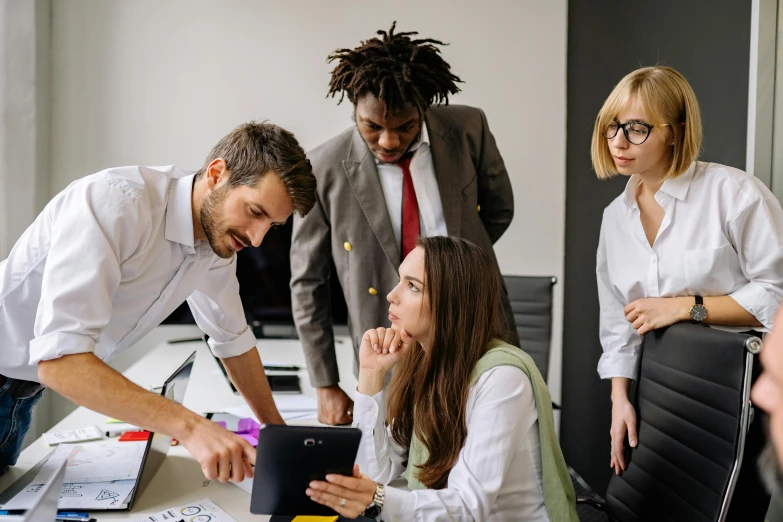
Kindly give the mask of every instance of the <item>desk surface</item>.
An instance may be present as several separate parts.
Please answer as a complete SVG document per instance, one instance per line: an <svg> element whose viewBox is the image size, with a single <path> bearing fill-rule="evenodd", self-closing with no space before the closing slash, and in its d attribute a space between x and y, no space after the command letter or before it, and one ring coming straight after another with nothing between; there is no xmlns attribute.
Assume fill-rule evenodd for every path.
<svg viewBox="0 0 783 522"><path fill-rule="evenodd" d="M250 495L232 484L206 480L197 461L181 446L171 447L165 461L149 486L136 500L132 511L96 512L92 515L100 520L135 520L171 507L202 499L209 498L236 520L259 522L269 520L268 516L253 515L249 513ZM205 343L200 341L174 344L163 343L128 369L124 375L146 389L160 385L194 351L198 352L183 405L200 414L242 404L244 399L233 393ZM263 360L280 361L305 368L305 359L299 341L260 340L258 346ZM36 464L52 450L41 437L23 451L17 464L0 478L0 492L4 490ZM353 350L348 339L340 339L337 345L337 355L343 389L353 397L356 381L353 373ZM81 406L51 429L55 431L70 430L104 422L106 417ZM315 397L315 393L303 368L300 374L303 394ZM318 424L314 420L294 424Z"/></svg>

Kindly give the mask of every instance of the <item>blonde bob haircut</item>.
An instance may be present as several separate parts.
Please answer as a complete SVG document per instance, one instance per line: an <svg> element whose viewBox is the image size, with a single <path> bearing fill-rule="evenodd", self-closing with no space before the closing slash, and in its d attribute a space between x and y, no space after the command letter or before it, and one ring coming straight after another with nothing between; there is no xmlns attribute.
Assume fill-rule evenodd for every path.
<svg viewBox="0 0 783 522"><path fill-rule="evenodd" d="M674 178L683 173L698 156L702 145L702 127L699 106L693 90L685 78L678 72L670 67L656 66L637 69L623 78L615 87L605 102L596 119L592 137L591 154L593 168L600 179L610 178L618 174L604 131L628 106L633 106L641 112L650 124L654 126L650 138L655 138L654 133L664 132L667 143L673 142L670 152L670 162L664 178Z"/></svg>

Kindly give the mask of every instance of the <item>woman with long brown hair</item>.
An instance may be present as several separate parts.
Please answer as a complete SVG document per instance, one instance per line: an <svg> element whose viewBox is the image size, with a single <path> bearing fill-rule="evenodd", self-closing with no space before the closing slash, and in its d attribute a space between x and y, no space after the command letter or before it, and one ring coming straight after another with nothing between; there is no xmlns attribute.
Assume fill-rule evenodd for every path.
<svg viewBox="0 0 783 522"><path fill-rule="evenodd" d="M438 236L421 239L400 267L400 282L388 296L391 327L365 331L360 350L360 368L353 423L364 432L357 462L366 475L355 469L354 477L328 475L326 482L314 481L306 492L315 501L328 506L350 519L362 514L387 520L577 521L573 490L554 429L550 395L532 359L520 349L498 340L502 332L497 303L500 295L499 275L489 255L466 240ZM408 487L384 487L390 482L404 476ZM389 388L384 390L385 375L396 366Z"/></svg>

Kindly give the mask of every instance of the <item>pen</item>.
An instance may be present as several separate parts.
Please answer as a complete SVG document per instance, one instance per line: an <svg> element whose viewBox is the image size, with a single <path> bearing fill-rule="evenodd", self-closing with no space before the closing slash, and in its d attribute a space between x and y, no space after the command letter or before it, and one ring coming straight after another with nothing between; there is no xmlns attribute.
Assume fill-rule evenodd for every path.
<svg viewBox="0 0 783 522"><path fill-rule="evenodd" d="M56 516L56 520L62 520L84 522L89 522L90 518L89 513L69 512L58 512Z"/></svg>
<svg viewBox="0 0 783 522"><path fill-rule="evenodd" d="M138 432L145 431L141 428L125 428L121 429L111 430L105 432L106 437L113 437L122 435L126 433L133 432Z"/></svg>
<svg viewBox="0 0 783 522"><path fill-rule="evenodd" d="M300 371L300 367L293 365L277 365L271 364L264 366L265 370L274 371Z"/></svg>

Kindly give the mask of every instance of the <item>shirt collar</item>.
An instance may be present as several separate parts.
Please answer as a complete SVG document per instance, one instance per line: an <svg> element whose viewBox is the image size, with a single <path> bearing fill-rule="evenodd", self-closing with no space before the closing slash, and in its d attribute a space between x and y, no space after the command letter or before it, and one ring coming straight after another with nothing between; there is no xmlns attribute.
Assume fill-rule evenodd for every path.
<svg viewBox="0 0 783 522"><path fill-rule="evenodd" d="M680 175L674 178L669 178L665 180L660 190L669 195L679 200L684 200L687 195L689 187L694 175L696 163L692 162L688 169Z"/></svg>
<svg viewBox="0 0 783 522"><path fill-rule="evenodd" d="M192 194L194 178L195 174L174 179L170 189L167 205L165 236L167 240L176 242L190 247L194 247L193 215L192 214Z"/></svg>
<svg viewBox="0 0 783 522"><path fill-rule="evenodd" d="M689 187L695 172L696 162L693 162L686 171L679 176L666 179L659 190L664 193L679 200L685 200ZM636 190L641 180L638 175L634 174L629 180L624 191L624 201L628 210L630 210L638 207L636 200Z"/></svg>
<svg viewBox="0 0 783 522"><path fill-rule="evenodd" d="M413 153L420 147L423 145L430 146L430 142L428 130L426 122L422 119L420 132L417 138L411 145L408 150L408 152ZM376 157L375 159L376 165L381 163Z"/></svg>

